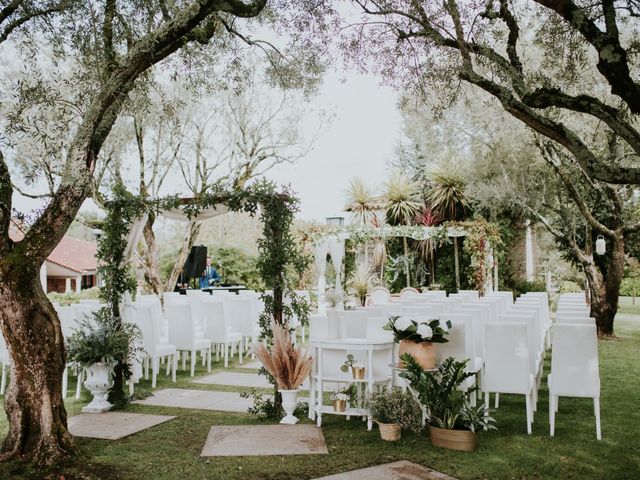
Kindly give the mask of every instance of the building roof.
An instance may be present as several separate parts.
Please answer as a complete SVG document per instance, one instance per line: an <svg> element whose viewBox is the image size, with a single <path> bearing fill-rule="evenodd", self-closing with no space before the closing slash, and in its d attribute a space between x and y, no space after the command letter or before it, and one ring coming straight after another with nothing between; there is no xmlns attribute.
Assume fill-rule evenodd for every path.
<svg viewBox="0 0 640 480"><path fill-rule="evenodd" d="M78 273L93 272L97 271L97 242L82 240L65 235L46 260ZM25 227L18 221L11 218L9 229L9 236L15 242L21 241L24 237Z"/></svg>

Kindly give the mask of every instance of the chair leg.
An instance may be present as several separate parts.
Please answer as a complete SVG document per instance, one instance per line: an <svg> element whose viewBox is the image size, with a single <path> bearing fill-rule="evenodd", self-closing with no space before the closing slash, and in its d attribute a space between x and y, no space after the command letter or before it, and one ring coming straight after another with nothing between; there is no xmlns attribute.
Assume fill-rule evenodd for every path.
<svg viewBox="0 0 640 480"><path fill-rule="evenodd" d="M171 358L172 357L168 357L166 361L166 376L168 376L170 374L171 370L171 366L173 362L171 360L170 362Z"/></svg>
<svg viewBox="0 0 640 480"><path fill-rule="evenodd" d="M594 411L596 419L596 434L597 440L601 440L602 437L601 432L600 410L600 405L599 398L594 398Z"/></svg>
<svg viewBox="0 0 640 480"><path fill-rule="evenodd" d="M129 395L132 397L134 394L134 384L131 380L131 382L129 382Z"/></svg>
<svg viewBox="0 0 640 480"><path fill-rule="evenodd" d="M500 394L499 393L495 393L495 397L494 408L497 409L499 408L499 398Z"/></svg>
<svg viewBox="0 0 640 480"><path fill-rule="evenodd" d="M180 352L182 359L182 370L186 370L186 361L187 353L186 351L182 351Z"/></svg>
<svg viewBox="0 0 640 480"><path fill-rule="evenodd" d="M239 362L242 366L243 362L243 346L241 341L239 344Z"/></svg>
<svg viewBox="0 0 640 480"><path fill-rule="evenodd" d="M67 394L68 382L68 368L69 367L65 366L62 379L62 399L66 398Z"/></svg>
<svg viewBox="0 0 640 480"><path fill-rule="evenodd" d="M145 380L148 380L149 378L149 357L146 357L144 360L144 376Z"/></svg>
<svg viewBox="0 0 640 480"><path fill-rule="evenodd" d="M177 351L171 356L173 365L172 368L172 382L175 383L176 381L176 372L178 363L177 358Z"/></svg>
<svg viewBox="0 0 640 480"><path fill-rule="evenodd" d="M220 358L219 351L220 353L220 344L216 344L215 347L215 352L216 358L215 356L215 361L218 362Z"/></svg>
<svg viewBox="0 0 640 480"><path fill-rule="evenodd" d="M555 411L557 414L559 407L559 396L556 396L554 400L554 405Z"/></svg>
<svg viewBox="0 0 640 480"><path fill-rule="evenodd" d="M224 343L224 367L227 368L228 368L228 344L226 343Z"/></svg>
<svg viewBox="0 0 640 480"><path fill-rule="evenodd" d="M76 392L75 396L76 400L80 399L81 395L82 380L83 380L84 373L84 369L80 367L78 374L77 381Z"/></svg>
<svg viewBox="0 0 640 480"><path fill-rule="evenodd" d="M555 414L556 412L554 402L555 404L555 396L554 396L550 394L549 397L549 412L550 432L550 436L553 437L555 432Z"/></svg>
<svg viewBox="0 0 640 480"><path fill-rule="evenodd" d="M156 388L157 382L157 375L159 367L159 358L157 357L153 357L152 360L152 388Z"/></svg>
<svg viewBox="0 0 640 480"><path fill-rule="evenodd" d="M209 348L207 350L207 371L210 372L211 372L211 367L212 353L211 346L209 346Z"/></svg>
<svg viewBox="0 0 640 480"><path fill-rule="evenodd" d="M196 355L196 351L194 350L192 350L190 354L191 355L190 362L191 368L190 372L190 376L193 377L195 376L195 371Z"/></svg>
<svg viewBox="0 0 640 480"><path fill-rule="evenodd" d="M532 402L531 398L531 394L527 394L525 398L526 398L526 406L527 428L527 433L530 434L532 433L531 422L532 424L532 408L531 404Z"/></svg>

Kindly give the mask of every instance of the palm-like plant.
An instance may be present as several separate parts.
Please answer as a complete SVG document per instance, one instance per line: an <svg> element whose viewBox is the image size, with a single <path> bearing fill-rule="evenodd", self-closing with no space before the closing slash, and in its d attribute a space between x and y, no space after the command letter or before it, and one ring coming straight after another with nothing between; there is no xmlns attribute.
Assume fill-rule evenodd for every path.
<svg viewBox="0 0 640 480"><path fill-rule="evenodd" d="M429 166L427 170L427 176L431 182L431 187L430 192L427 197L427 203L431 210L438 215L444 220L461 220L464 216L469 205L465 195L465 184L463 172L457 167L452 164L448 163L446 165L436 166ZM456 288L460 289L458 241L457 237L453 237L456 284Z"/></svg>
<svg viewBox="0 0 640 480"><path fill-rule="evenodd" d="M419 241L417 245L417 250L421 258L425 263L430 262L430 270L431 284L435 283L435 257L436 243L433 238L429 237L429 238ZM426 227L430 227L440 223L440 217L433 212L430 208L425 206L420 214L416 217L415 222Z"/></svg>
<svg viewBox="0 0 640 480"><path fill-rule="evenodd" d="M372 278L369 267L366 263L359 265L350 279L349 284L350 289L357 298L359 302L360 306L364 306L367 294L370 287Z"/></svg>
<svg viewBox="0 0 640 480"><path fill-rule="evenodd" d="M351 180L346 192L347 194L347 203L345 209L350 213L354 223L365 225L371 224L375 218L375 212L379 207L379 200L362 178L356 177Z"/></svg>
<svg viewBox="0 0 640 480"><path fill-rule="evenodd" d="M401 172L395 171L385 185L386 215L390 222L399 225L409 225L420 211L421 206L417 199L418 194L420 190L420 184ZM403 236L404 257L408 260L408 245L407 238ZM407 286L410 286L410 274L408 266L408 262L405 262L407 266L405 270Z"/></svg>

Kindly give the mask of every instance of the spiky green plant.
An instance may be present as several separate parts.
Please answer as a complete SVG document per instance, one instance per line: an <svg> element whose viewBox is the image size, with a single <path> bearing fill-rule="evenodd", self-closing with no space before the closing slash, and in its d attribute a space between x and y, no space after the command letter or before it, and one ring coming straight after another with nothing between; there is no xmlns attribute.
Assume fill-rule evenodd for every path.
<svg viewBox="0 0 640 480"><path fill-rule="evenodd" d="M375 218L375 212L378 208L379 203L379 199L365 182L362 178L356 177L351 180L346 192L347 194L347 204L345 208L350 213L354 223L359 224L368 225L372 223Z"/></svg>
<svg viewBox="0 0 640 480"><path fill-rule="evenodd" d="M421 206L417 199L420 188L419 182L414 181L402 172L395 171L385 184L386 214L390 222L399 225L409 225L420 212ZM409 259L409 251L407 238L403 237L404 257ZM405 271L406 281L406 285L410 287L410 274L408 262Z"/></svg>
<svg viewBox="0 0 640 480"><path fill-rule="evenodd" d="M371 273L367 264L360 264L354 272L349 281L349 289L356 297L360 301L360 306L364 306L367 294L370 287L372 278Z"/></svg>

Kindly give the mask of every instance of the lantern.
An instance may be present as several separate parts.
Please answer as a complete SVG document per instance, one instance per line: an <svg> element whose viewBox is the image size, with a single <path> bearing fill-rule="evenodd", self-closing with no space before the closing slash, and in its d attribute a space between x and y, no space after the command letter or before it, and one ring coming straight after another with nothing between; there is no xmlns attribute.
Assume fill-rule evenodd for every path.
<svg viewBox="0 0 640 480"><path fill-rule="evenodd" d="M597 254L600 255L604 255L606 251L606 245L604 237L601 235L599 235L595 243L595 249Z"/></svg>

